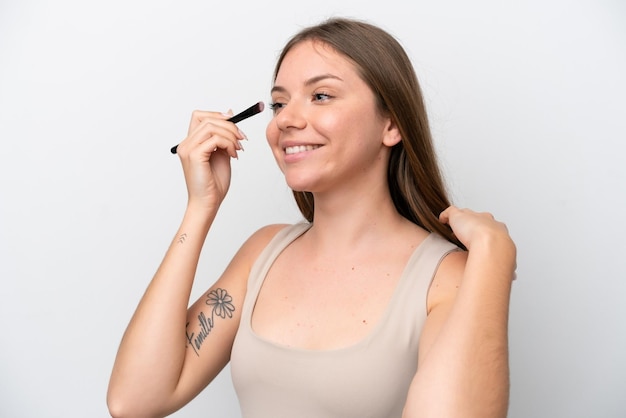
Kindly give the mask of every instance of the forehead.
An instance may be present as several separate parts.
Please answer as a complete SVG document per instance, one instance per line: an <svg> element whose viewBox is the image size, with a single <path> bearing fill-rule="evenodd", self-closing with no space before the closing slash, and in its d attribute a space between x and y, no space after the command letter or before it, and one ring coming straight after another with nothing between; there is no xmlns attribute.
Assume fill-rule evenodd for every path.
<svg viewBox="0 0 626 418"><path fill-rule="evenodd" d="M297 79L306 79L317 76L321 73L329 73L345 80L351 77L359 77L358 72L354 63L346 56L338 52L330 45L320 41L307 40L299 43L294 46L288 51L280 65L276 77L275 84L280 84L286 81L291 81Z"/></svg>

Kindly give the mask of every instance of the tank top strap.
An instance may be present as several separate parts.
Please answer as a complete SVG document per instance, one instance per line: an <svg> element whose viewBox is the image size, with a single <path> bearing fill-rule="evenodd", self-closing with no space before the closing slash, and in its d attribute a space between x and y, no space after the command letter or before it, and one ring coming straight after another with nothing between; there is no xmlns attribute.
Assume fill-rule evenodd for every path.
<svg viewBox="0 0 626 418"><path fill-rule="evenodd" d="M250 320L253 308L267 273L278 256L287 246L310 228L313 224L306 222L299 222L285 227L276 234L262 251L253 265L250 272L248 280L248 286L242 312L242 320Z"/></svg>
<svg viewBox="0 0 626 418"><path fill-rule="evenodd" d="M385 321L385 328L383 332L389 338L394 338L401 341L405 341L411 349L417 349L421 331L427 315L427 296L433 279L442 260L451 252L461 249L437 234L431 233L416 249L408 260L399 282L390 303Z"/></svg>

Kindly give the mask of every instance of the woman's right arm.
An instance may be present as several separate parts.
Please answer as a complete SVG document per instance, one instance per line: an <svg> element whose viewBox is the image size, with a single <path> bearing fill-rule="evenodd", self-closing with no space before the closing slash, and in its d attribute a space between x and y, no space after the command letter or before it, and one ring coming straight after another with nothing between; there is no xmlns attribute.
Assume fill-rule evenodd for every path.
<svg viewBox="0 0 626 418"><path fill-rule="evenodd" d="M230 161L241 148L238 141L245 138L234 124L225 120L230 116L212 112L194 112L187 138L179 144L178 151L183 167L188 193L188 204L182 221L161 263L140 302L122 338L112 372L107 398L110 414L115 417L158 417L168 415L181 407L200 392L219 372L229 360L230 350L238 324L249 272L253 261L277 228L262 229L243 245L217 282L195 303L189 308L189 301L198 262L205 239L230 184Z"/></svg>
<svg viewBox="0 0 626 418"><path fill-rule="evenodd" d="M250 237L239 250L216 283L187 309L192 279L180 273L189 269L194 250L179 247L195 247L194 237L188 237L184 243L175 238L157 273L145 293L122 339L111 376L107 398L110 413L114 417L164 417L183 407L210 383L229 361L232 345L239 324L250 268L260 253L282 225L273 225L262 228ZM192 224L183 220L183 226Z"/></svg>

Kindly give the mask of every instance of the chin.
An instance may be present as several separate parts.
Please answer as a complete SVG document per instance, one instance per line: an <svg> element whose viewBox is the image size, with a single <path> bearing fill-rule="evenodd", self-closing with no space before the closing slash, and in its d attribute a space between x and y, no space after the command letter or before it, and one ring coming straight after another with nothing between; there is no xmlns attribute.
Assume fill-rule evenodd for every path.
<svg viewBox="0 0 626 418"><path fill-rule="evenodd" d="M297 192L312 192L311 188L306 186L293 184L287 183L288 186L292 191Z"/></svg>
<svg viewBox="0 0 626 418"><path fill-rule="evenodd" d="M298 192L313 192L314 188L314 183L311 179L307 179L299 178L297 179L286 177L287 184L291 190Z"/></svg>

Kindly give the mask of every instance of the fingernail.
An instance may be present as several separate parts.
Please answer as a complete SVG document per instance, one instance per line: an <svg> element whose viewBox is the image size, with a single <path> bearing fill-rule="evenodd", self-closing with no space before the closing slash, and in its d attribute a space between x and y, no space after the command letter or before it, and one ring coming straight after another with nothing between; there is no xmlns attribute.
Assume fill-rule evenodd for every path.
<svg viewBox="0 0 626 418"><path fill-rule="evenodd" d="M245 151L245 150L241 141L241 140L236 141L238 142L239 149L243 151Z"/></svg>
<svg viewBox="0 0 626 418"><path fill-rule="evenodd" d="M242 138L246 140L248 139L245 133L238 128L238 133L239 131L240 136L242 136Z"/></svg>

